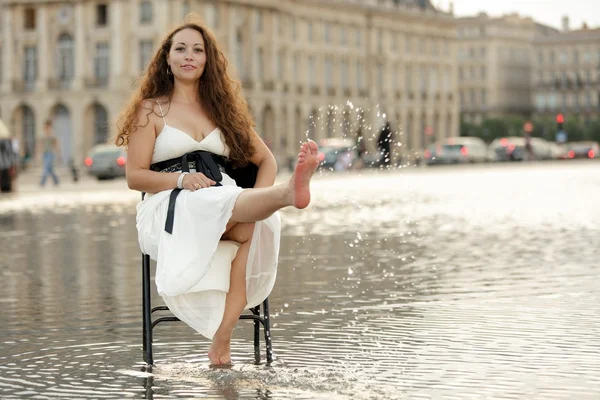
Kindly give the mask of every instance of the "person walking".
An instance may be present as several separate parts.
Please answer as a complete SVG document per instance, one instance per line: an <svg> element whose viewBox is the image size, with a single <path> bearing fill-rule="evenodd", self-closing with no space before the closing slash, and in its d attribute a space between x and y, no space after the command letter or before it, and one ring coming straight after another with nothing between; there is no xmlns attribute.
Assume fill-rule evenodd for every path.
<svg viewBox="0 0 600 400"><path fill-rule="evenodd" d="M42 152L43 172L40 183L40 186L44 186L49 175L53 179L55 186L59 186L59 180L54 170L55 162L59 153L58 140L54 135L52 129L52 123L50 120L46 120L44 124L44 135L41 139L39 145L38 152Z"/></svg>

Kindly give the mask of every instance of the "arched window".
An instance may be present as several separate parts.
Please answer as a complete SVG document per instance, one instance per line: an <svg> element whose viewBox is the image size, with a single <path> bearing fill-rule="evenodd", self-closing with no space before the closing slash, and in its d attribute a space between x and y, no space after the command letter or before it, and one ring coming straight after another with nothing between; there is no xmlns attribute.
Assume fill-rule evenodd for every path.
<svg viewBox="0 0 600 400"><path fill-rule="evenodd" d="M106 110L102 105L96 104L94 107L94 144L106 143L108 139L108 114Z"/></svg>
<svg viewBox="0 0 600 400"><path fill-rule="evenodd" d="M58 37L57 50L57 65L56 67L58 79L62 87L67 86L74 77L74 41L71 35L67 33L63 33Z"/></svg>
<svg viewBox="0 0 600 400"><path fill-rule="evenodd" d="M145 0L140 2L140 23L143 24L148 24L152 22L153 18L153 9L151 1Z"/></svg>

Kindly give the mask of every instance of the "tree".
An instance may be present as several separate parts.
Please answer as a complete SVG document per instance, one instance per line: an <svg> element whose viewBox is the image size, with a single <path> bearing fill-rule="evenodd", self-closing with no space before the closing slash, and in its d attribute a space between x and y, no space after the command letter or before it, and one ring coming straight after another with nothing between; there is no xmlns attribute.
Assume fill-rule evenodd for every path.
<svg viewBox="0 0 600 400"><path fill-rule="evenodd" d="M600 142L600 119L598 119L590 122L588 126L586 127L585 132L585 137L589 140Z"/></svg>

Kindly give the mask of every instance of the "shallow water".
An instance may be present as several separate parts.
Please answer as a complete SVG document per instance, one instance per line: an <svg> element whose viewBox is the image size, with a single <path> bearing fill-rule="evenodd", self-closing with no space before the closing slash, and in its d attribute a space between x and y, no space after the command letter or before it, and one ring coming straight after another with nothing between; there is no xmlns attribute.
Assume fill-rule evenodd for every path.
<svg viewBox="0 0 600 400"><path fill-rule="evenodd" d="M286 210L281 214L284 223L278 282L270 297L275 361L271 366L253 364L251 322L241 320L232 345L234 369L211 370L205 356L209 343L181 323L159 325L155 331L155 367L151 373L143 372L141 357L141 325L140 260L134 223L134 207L138 196L115 184L104 190L81 193L54 192L0 199L0 276L0 398L90 398L343 399L347 398L476 399L595 399L600 397L600 293L598 264L600 260L600 163L559 163L411 169L387 173L321 175L314 183L315 202L307 212Z"/></svg>

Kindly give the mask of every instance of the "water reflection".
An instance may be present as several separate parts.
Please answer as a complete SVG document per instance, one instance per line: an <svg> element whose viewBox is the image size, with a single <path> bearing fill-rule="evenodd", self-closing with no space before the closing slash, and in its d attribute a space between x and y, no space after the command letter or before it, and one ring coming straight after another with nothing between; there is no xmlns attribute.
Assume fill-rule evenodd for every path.
<svg viewBox="0 0 600 400"><path fill-rule="evenodd" d="M498 167L469 170L453 175L446 169L375 175L324 177L315 183L316 203L311 212L285 211L278 281L271 298L275 361L271 367L253 364L252 323L242 320L231 345L235 367L230 370L210 370L205 356L209 343L182 324L158 325L155 335L155 369L145 370L141 362L141 261L136 239L134 209L137 196L122 195L91 202L79 195L27 210L16 204L2 203L0 218L0 272L3 284L0 288L0 397L121 398L157 398L205 397L226 399L447 398L596 398L600 393L600 369L596 363L600 326L597 279L600 211L588 201L600 196L600 176L595 164L551 166L552 180L535 169ZM510 186L508 193L496 189Z"/></svg>

